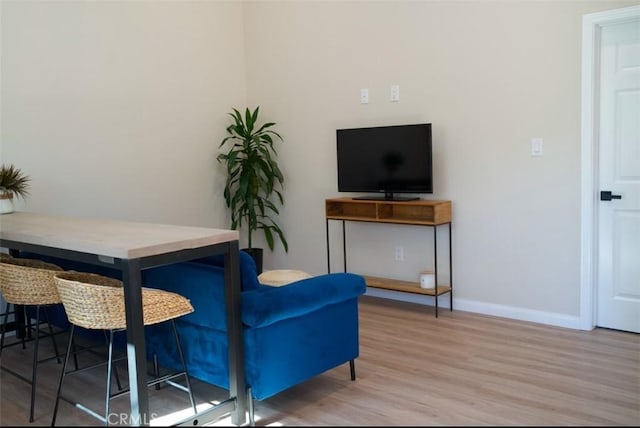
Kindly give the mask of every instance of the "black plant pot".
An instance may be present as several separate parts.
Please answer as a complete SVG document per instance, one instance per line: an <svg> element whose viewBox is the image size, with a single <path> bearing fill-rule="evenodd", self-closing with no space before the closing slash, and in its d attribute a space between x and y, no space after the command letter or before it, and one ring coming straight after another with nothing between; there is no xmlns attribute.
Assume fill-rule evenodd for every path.
<svg viewBox="0 0 640 428"><path fill-rule="evenodd" d="M257 274L259 275L262 273L263 261L263 249L261 248L245 248L241 250L243 251L250 255L254 260L255 261Z"/></svg>

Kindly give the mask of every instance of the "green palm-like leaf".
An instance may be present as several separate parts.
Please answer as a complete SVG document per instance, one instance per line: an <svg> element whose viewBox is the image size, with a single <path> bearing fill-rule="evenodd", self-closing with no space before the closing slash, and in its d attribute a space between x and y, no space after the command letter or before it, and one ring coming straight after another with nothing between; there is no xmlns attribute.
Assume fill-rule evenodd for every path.
<svg viewBox="0 0 640 428"><path fill-rule="evenodd" d="M23 173L12 164L8 165L3 164L0 168L0 194L6 193L25 199L29 194L30 178Z"/></svg>
<svg viewBox="0 0 640 428"><path fill-rule="evenodd" d="M229 114L234 121L226 129L227 134L219 144L219 148L232 144L227 152L218 154L217 160L225 165L227 173L224 194L225 203L231 212L231 229L237 229L244 226L247 232L248 248L252 248L252 233L261 228L268 246L273 251L276 235L287 252L288 244L283 231L272 217L279 214L278 205L284 205L282 190L284 186L284 178L276 159L277 153L274 146L274 137L283 142L282 136L272 129L276 124L271 121L258 126L259 106L252 111L246 108L244 114L234 107Z"/></svg>

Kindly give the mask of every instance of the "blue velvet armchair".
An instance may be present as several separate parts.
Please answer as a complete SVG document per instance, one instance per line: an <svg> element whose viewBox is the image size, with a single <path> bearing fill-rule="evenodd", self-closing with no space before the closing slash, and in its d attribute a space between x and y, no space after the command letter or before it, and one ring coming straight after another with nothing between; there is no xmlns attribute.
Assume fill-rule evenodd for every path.
<svg viewBox="0 0 640 428"><path fill-rule="evenodd" d="M245 377L251 398L262 400L344 363L351 362L351 377L355 378L353 362L359 355L358 297L365 292L365 282L361 276L349 273L336 273L317 276L279 287L263 285L258 282L255 264L250 256L242 251L240 259L242 295L241 317L243 326ZM189 373L194 377L226 389L229 385L227 351L226 312L224 301L224 274L222 257L214 257L194 262L174 264L143 271L143 281L145 285L179 293L190 299L195 311L177 321ZM166 339L172 337L162 330L167 326L159 325L149 330L147 337L147 353L157 355L162 366L176 367L179 362L174 343Z"/></svg>

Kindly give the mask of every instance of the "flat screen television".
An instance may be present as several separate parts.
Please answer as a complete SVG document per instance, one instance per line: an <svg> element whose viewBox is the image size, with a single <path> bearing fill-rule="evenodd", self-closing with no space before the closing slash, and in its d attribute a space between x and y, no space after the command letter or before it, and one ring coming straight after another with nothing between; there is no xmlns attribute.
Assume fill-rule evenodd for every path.
<svg viewBox="0 0 640 428"><path fill-rule="evenodd" d="M336 130L338 187L338 192L358 192L384 194L384 197L375 195L356 197L356 199L375 200L414 200L420 198L415 197L397 196L398 193L433 193L432 144L431 123L342 129Z"/></svg>

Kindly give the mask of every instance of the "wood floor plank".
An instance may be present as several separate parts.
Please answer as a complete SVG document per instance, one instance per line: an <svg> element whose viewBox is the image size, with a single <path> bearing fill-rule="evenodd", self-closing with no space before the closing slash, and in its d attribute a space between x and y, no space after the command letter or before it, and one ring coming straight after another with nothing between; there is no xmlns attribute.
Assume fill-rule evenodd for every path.
<svg viewBox="0 0 640 428"><path fill-rule="evenodd" d="M605 329L581 331L458 311L441 310L436 320L432 308L410 303L363 296L360 305L360 355L356 362L357 381L349 381L349 365L344 365L266 400L256 403L256 425L373 426L424 426L437 425L460 426L640 426L640 335ZM29 388L25 383L0 371L0 425L48 425L60 366L51 360L44 364L38 387L36 417L33 424L28 423ZM150 390L150 411L166 419L158 419L167 424L166 414L189 407L185 392L163 387L160 391ZM99 408L102 404L102 374L89 373L72 380L70 389ZM58 424L72 426L101 425L98 421L62 402ZM2 364L30 371L30 351L12 347L2 352ZM194 381L196 399L199 404L226 398L226 392L201 382ZM114 412L128 412L128 397L114 401ZM224 418L212 425L229 425L229 418Z"/></svg>

